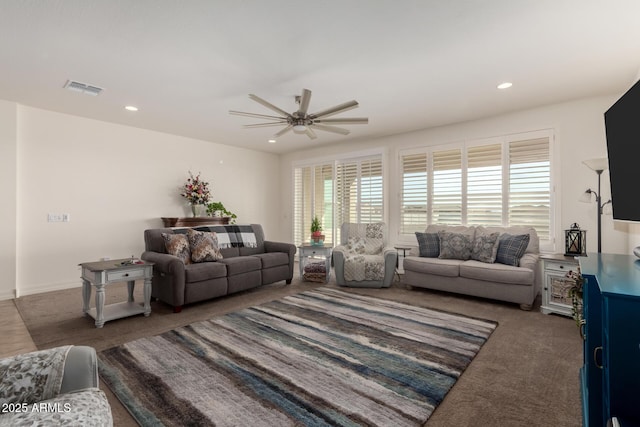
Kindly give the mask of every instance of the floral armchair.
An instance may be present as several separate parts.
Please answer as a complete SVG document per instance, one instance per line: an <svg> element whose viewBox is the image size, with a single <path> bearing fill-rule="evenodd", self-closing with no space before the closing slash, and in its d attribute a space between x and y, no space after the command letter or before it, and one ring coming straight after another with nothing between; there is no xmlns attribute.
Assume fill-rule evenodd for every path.
<svg viewBox="0 0 640 427"><path fill-rule="evenodd" d="M392 247L387 247L387 228L384 222L366 224L344 223L341 227L341 244L333 249L333 258L336 280L338 286L359 287L389 287L392 283L397 262L397 251Z"/></svg>
<svg viewBox="0 0 640 427"><path fill-rule="evenodd" d="M94 348L85 346L63 346L18 355L0 360L0 426L43 426L47 425L92 426L113 426L113 421L110 406L103 391L99 389L98 378L97 357Z"/></svg>

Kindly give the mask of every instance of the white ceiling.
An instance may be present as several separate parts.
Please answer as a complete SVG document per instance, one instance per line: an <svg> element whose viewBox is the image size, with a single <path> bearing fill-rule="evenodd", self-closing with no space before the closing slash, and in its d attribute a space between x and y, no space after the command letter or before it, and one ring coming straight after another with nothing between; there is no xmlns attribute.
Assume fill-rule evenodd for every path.
<svg viewBox="0 0 640 427"><path fill-rule="evenodd" d="M577 98L624 92L636 79L640 66L640 0L323 0L317 1L259 0L0 0L0 98L40 108L220 143L277 153L454 123ZM316 141L291 132L272 144L266 142L279 128L244 129L243 125L261 121L227 114L229 109L265 114L274 113L247 97L251 92L289 112L298 109L293 99L304 87L313 91L309 112L318 111L355 98L361 107L334 117L369 117L369 125L350 125L348 137L319 131ZM105 88L97 98L62 89L68 79ZM501 91L495 86L502 81L513 81L513 88ZM123 110L124 105L139 106L137 114Z"/></svg>

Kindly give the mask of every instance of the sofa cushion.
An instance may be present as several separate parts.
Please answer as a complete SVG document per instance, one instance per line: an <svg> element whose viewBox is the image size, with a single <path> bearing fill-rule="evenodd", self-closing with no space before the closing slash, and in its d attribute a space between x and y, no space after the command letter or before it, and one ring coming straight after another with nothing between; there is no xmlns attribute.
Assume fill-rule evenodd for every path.
<svg viewBox="0 0 640 427"><path fill-rule="evenodd" d="M218 245L218 240L215 232L196 231L192 229L188 229L187 233L191 254L191 259L194 263L215 261L223 258Z"/></svg>
<svg viewBox="0 0 640 427"><path fill-rule="evenodd" d="M464 261L459 260L432 258L408 256L404 260L404 269L419 273L431 274L436 275L450 277L455 277L459 276L459 270L460 266Z"/></svg>
<svg viewBox="0 0 640 427"><path fill-rule="evenodd" d="M272 253L267 253L252 255L256 257L261 260L261 264L263 269L268 268L289 264L289 257L287 253L281 252L270 252Z"/></svg>
<svg viewBox="0 0 640 427"><path fill-rule="evenodd" d="M451 259L466 260L470 259L472 250L473 237L467 234L456 233L444 231L438 231L440 251L438 258L443 259Z"/></svg>
<svg viewBox="0 0 640 427"><path fill-rule="evenodd" d="M439 238L437 233L425 233L415 232L419 248L419 257L438 257L440 252Z"/></svg>
<svg viewBox="0 0 640 427"><path fill-rule="evenodd" d="M236 257L230 258L225 258L217 262L219 263L226 264L227 268L228 276L231 276L239 274L253 271L260 270L262 266L262 262L261 259L255 256L240 256Z"/></svg>
<svg viewBox="0 0 640 427"><path fill-rule="evenodd" d="M165 243L165 248L168 254L175 256L181 259L184 264L191 264L191 255L189 243L186 235L182 234L177 234L161 233Z"/></svg>
<svg viewBox="0 0 640 427"><path fill-rule="evenodd" d="M487 263L493 263L496 259L499 243L499 239L500 233L496 232L490 234L476 233L472 246L471 259Z"/></svg>
<svg viewBox="0 0 640 427"><path fill-rule="evenodd" d="M506 265L497 263L489 264L474 260L470 260L460 264L460 276L466 278L498 283L503 283L521 285L534 285L535 272L531 269Z"/></svg>
<svg viewBox="0 0 640 427"><path fill-rule="evenodd" d="M476 229L476 233L484 233L486 234L495 232L499 232L501 235L504 234L516 235L529 234L530 238L529 243L524 253L530 253L539 254L540 250L539 239L536 231L533 227L525 226L512 226L502 227L490 226L486 227L478 226Z"/></svg>
<svg viewBox="0 0 640 427"><path fill-rule="evenodd" d="M497 255L496 256L496 262L513 266L518 266L520 258L524 255L530 239L529 234L513 235L506 233L500 237Z"/></svg>
<svg viewBox="0 0 640 427"><path fill-rule="evenodd" d="M227 266L219 262L208 262L204 263L195 263L185 266L185 282L190 283L219 278L223 278L227 276Z"/></svg>

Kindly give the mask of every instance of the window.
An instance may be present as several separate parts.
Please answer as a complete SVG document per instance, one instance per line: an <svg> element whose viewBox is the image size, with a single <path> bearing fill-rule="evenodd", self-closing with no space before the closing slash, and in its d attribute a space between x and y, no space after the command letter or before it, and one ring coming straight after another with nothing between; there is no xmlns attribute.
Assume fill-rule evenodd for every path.
<svg viewBox="0 0 640 427"><path fill-rule="evenodd" d="M296 243L301 243L309 240L310 224L314 215L318 216L322 225L326 243L336 244L340 241L339 226L344 222L375 222L384 220L383 169L381 154L367 157L339 160L334 162L294 168L294 238Z"/></svg>
<svg viewBox="0 0 640 427"><path fill-rule="evenodd" d="M549 136L532 139L505 138L482 143L469 143L459 147L446 146L428 147L400 152L400 167L402 172L400 198L400 234L408 236L417 231L423 231L427 224L442 223L450 224L515 225L529 225L535 228L542 242L551 240L551 178Z"/></svg>
<svg viewBox="0 0 640 427"><path fill-rule="evenodd" d="M318 165L294 168L294 237L296 242L300 243L309 240L311 222L314 216L318 216L323 228L326 243L334 243L333 224L333 164L322 164Z"/></svg>

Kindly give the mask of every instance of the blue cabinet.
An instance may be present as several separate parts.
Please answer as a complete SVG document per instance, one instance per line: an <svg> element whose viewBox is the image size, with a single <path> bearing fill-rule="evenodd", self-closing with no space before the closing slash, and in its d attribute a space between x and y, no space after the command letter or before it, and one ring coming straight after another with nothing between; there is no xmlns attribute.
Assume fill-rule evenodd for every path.
<svg viewBox="0 0 640 427"><path fill-rule="evenodd" d="M579 259L582 274L585 279L584 290L584 317L586 321L583 331L585 336L584 347L584 363L580 372L580 379L583 408L583 422L585 426L605 426L611 418L616 417L622 426L640 426L640 260L631 256L616 254L590 254Z"/></svg>

